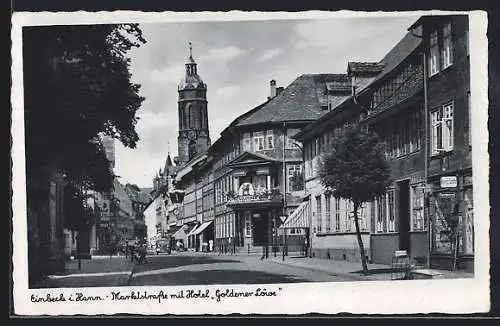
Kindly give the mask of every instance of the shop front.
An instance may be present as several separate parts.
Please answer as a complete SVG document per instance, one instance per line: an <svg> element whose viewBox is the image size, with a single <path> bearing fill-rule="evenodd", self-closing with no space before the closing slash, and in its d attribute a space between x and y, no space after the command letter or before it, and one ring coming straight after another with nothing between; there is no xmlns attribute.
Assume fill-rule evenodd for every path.
<svg viewBox="0 0 500 326"><path fill-rule="evenodd" d="M195 245L193 246L196 251L207 252L213 251L214 231L213 220L209 221L206 221L198 225L191 233L192 237L193 237L192 242Z"/></svg>
<svg viewBox="0 0 500 326"><path fill-rule="evenodd" d="M431 267L435 268L456 269L474 271L474 227L472 176L470 172L463 174L443 175L430 180L432 187L432 192L429 198L429 205L431 228Z"/></svg>

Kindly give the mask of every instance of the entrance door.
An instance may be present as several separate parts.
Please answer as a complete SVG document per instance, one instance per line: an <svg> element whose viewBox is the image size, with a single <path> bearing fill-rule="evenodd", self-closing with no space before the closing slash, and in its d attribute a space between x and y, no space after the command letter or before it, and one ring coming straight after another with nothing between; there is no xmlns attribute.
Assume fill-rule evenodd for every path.
<svg viewBox="0 0 500 326"><path fill-rule="evenodd" d="M398 183L398 202L399 242L399 246L400 250L406 250L409 256L410 254L410 193L410 189L409 180L405 180Z"/></svg>
<svg viewBox="0 0 500 326"><path fill-rule="evenodd" d="M261 246L267 244L269 240L268 237L268 222L266 214L259 212L251 212L252 220L252 230L253 246Z"/></svg>

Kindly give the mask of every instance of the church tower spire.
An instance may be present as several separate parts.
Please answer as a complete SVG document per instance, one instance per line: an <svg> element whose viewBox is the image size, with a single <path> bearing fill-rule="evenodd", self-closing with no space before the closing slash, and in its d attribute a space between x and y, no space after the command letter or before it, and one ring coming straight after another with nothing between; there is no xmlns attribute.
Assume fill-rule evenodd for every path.
<svg viewBox="0 0 500 326"><path fill-rule="evenodd" d="M186 69L185 75L180 82L178 88L178 116L179 120L178 149L178 164L182 166L198 154L207 150L211 143L209 135L208 121L207 100L206 95L207 87L198 74L197 65L192 55L193 51L192 43L188 42L189 56L185 65Z"/></svg>

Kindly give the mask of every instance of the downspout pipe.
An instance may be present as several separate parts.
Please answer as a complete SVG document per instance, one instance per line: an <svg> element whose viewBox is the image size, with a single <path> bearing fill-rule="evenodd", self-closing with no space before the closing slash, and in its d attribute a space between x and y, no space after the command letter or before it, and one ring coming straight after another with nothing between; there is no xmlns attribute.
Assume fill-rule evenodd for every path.
<svg viewBox="0 0 500 326"><path fill-rule="evenodd" d="M423 213L427 213L428 242L428 255L426 264L429 269L430 267L430 262L432 246L432 229L430 213L429 208L429 186L428 178L429 144L429 123L428 102L427 67L426 62L427 59L425 51L422 52L423 68L423 77L424 99L424 122L425 120L424 129L424 178L425 182L424 199L424 203L427 203L425 212Z"/></svg>
<svg viewBox="0 0 500 326"><path fill-rule="evenodd" d="M429 187L428 177L429 151L429 125L428 92L428 88L427 81L428 77L427 66L427 58L425 48L422 52L423 78L424 107L424 178L425 182L424 195L425 209L424 213L427 220L428 236L428 245L427 260L426 262L427 268L430 268L430 262L432 247L432 229L430 213L429 208L429 194L430 196ZM411 35L418 38L423 39L423 35L416 34L413 29L410 31Z"/></svg>

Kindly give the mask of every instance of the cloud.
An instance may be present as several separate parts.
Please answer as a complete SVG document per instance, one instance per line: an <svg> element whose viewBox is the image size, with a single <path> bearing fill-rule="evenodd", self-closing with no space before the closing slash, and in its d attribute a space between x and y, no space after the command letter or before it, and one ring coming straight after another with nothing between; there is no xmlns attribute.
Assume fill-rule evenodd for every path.
<svg viewBox="0 0 500 326"><path fill-rule="evenodd" d="M296 48L303 50L311 50L316 49L326 51L340 51L351 46L357 46L360 42L368 44L373 42L379 38L383 38L396 33L399 38L406 33L406 29L401 29L401 25L409 27L415 19L414 16L402 16L391 19L370 17L366 18L344 19L323 19L307 21L296 25L294 38Z"/></svg>
<svg viewBox="0 0 500 326"><path fill-rule="evenodd" d="M137 116L140 118L137 124L136 129L140 132L149 130L150 128L159 127L172 128L176 127L176 122L175 118L177 117L176 112L170 112L170 114L164 113L166 112L160 113L156 113L149 111L143 110L145 111L138 112Z"/></svg>
<svg viewBox="0 0 500 326"><path fill-rule="evenodd" d="M185 72L185 64L188 54L187 39L194 43L194 58L199 65L199 74L208 86L208 107L210 134L213 143L233 119L265 101L269 93L269 80L275 79L279 86L287 86L298 76L305 73L344 73L348 61L378 61L399 41L416 17L367 18L269 21L263 22L224 22L143 24L148 43L131 53L132 59L131 69L133 81L142 85L140 93L146 98L137 114L141 117L136 127L140 138L135 150L116 148L117 172L124 180L144 186L151 186L153 176L165 163L169 142L172 157L176 156L178 131L177 100L177 85ZM266 70L259 67L279 56L280 60L275 60Z"/></svg>
<svg viewBox="0 0 500 326"><path fill-rule="evenodd" d="M156 84L160 86L175 83L177 84L185 74L184 63L178 62L173 64L162 69L156 70L158 69L150 70L146 78L150 83Z"/></svg>
<svg viewBox="0 0 500 326"><path fill-rule="evenodd" d="M284 50L279 48L275 48L277 49L272 49L265 52L259 57L258 57L256 61L261 62L267 61L272 59L278 56L284 52Z"/></svg>
<svg viewBox="0 0 500 326"><path fill-rule="evenodd" d="M237 47L233 46L229 46L221 48L212 48L207 52L199 56L198 62L202 62L221 61L225 60L228 61L232 60L245 54L245 51Z"/></svg>
<svg viewBox="0 0 500 326"><path fill-rule="evenodd" d="M215 94L215 98L219 99L221 101L226 102L230 102L234 100L243 90L242 86L236 85L227 85L229 86L224 86L217 89Z"/></svg>

